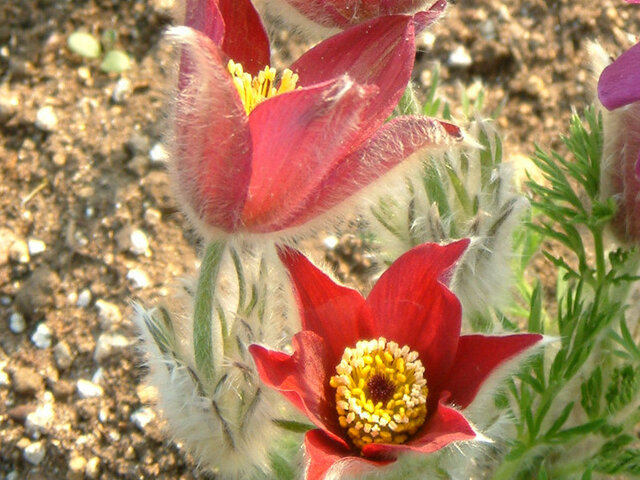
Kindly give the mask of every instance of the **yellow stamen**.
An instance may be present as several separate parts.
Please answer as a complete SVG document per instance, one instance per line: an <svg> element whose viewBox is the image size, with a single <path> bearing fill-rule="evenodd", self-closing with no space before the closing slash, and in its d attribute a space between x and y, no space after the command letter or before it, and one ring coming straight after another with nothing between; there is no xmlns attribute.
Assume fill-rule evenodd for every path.
<svg viewBox="0 0 640 480"><path fill-rule="evenodd" d="M336 389L336 408L340 425L351 439L356 447L361 448L370 443L405 443L425 422L427 411L426 402L428 390L424 376L424 368L416 353L405 346L401 348L394 342L389 342L381 336L378 340L360 341L352 348L346 348L340 363L336 368L337 374L330 379L330 385Z"/></svg>
<svg viewBox="0 0 640 480"><path fill-rule="evenodd" d="M228 71L231 73L234 85L238 92L247 114L248 114L261 102L279 94L289 92L295 89L298 79L298 75L287 69L283 71L278 89L275 86L276 70L268 66L259 72L257 76L253 77L248 73L244 72L242 66L238 63L229 60L228 65Z"/></svg>

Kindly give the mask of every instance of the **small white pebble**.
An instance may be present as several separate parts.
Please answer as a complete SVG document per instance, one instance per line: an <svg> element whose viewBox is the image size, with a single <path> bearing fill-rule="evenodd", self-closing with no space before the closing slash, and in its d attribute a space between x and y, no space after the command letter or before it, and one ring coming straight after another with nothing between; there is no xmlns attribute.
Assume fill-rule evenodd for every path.
<svg viewBox="0 0 640 480"><path fill-rule="evenodd" d="M169 154L168 152L162 143L158 142L159 143L155 143L149 152L149 157L152 163L161 164L168 162L169 158Z"/></svg>
<svg viewBox="0 0 640 480"><path fill-rule="evenodd" d="M459 45L456 49L452 51L448 58L448 62L450 66L463 68L468 67L473 63L471 56L468 50L463 46Z"/></svg>
<svg viewBox="0 0 640 480"><path fill-rule="evenodd" d="M33 465L39 465L45 457L46 451L44 444L40 441L31 443L24 448L23 452L23 456L27 462Z"/></svg>
<svg viewBox="0 0 640 480"><path fill-rule="evenodd" d="M29 249L27 243L23 240L16 240L9 249L9 257L13 262L25 264L30 261Z"/></svg>
<svg viewBox="0 0 640 480"><path fill-rule="evenodd" d="M100 325L103 330L107 330L119 324L122 319L122 315L118 306L114 304L101 299L98 299L95 303L95 307L97 308Z"/></svg>
<svg viewBox="0 0 640 480"><path fill-rule="evenodd" d="M432 49L435 43L436 38L434 34L430 31L426 31L416 39L416 43L421 47L428 49Z"/></svg>
<svg viewBox="0 0 640 480"><path fill-rule="evenodd" d="M126 278L131 282L132 286L136 289L140 289L147 288L150 284L150 280L147 274L143 271L139 269L132 269L127 273Z"/></svg>
<svg viewBox="0 0 640 480"><path fill-rule="evenodd" d="M141 430L143 430L156 416L154 411L148 407L142 407L131 414L130 419L133 424Z"/></svg>
<svg viewBox="0 0 640 480"><path fill-rule="evenodd" d="M48 429L53 423L55 414L52 402L48 402L43 405L38 406L36 410L28 414L25 421L25 426L28 431L42 433Z"/></svg>
<svg viewBox="0 0 640 480"><path fill-rule="evenodd" d="M36 114L36 119L35 123L36 127L41 130L50 132L55 130L58 125L58 118L52 106L46 106L39 109Z"/></svg>
<svg viewBox="0 0 640 480"><path fill-rule="evenodd" d="M28 249L30 256L34 256L44 252L46 249L46 244L44 241L34 238L30 238L28 241Z"/></svg>
<svg viewBox="0 0 640 480"><path fill-rule="evenodd" d="M54 359L58 368L64 370L68 369L72 365L73 361L73 355L69 346L65 341L61 341L55 345L53 351L54 355Z"/></svg>
<svg viewBox="0 0 640 480"><path fill-rule="evenodd" d="M123 103L130 95L132 91L132 81L125 77L122 77L117 81L112 93L112 101L115 103Z"/></svg>
<svg viewBox="0 0 640 480"><path fill-rule="evenodd" d="M156 209L152 208L149 208L145 210L144 215L144 220L147 224L154 225L158 225L162 219L162 215L160 211Z"/></svg>
<svg viewBox="0 0 640 480"><path fill-rule="evenodd" d="M10 315L9 322L9 328L13 333L18 334L23 333L26 328L26 322L24 316L18 312L15 312Z"/></svg>
<svg viewBox="0 0 640 480"><path fill-rule="evenodd" d="M78 67L77 73L80 79L84 80L85 81L90 79L91 77L91 73L90 69L84 66L83 66L79 68Z"/></svg>
<svg viewBox="0 0 640 480"><path fill-rule="evenodd" d="M10 376L3 370L0 369L0 387L9 387L11 384Z"/></svg>
<svg viewBox="0 0 640 480"><path fill-rule="evenodd" d="M103 333L98 337L94 351L94 361L100 362L108 357L117 350L131 345L132 341L123 335L116 333Z"/></svg>
<svg viewBox="0 0 640 480"><path fill-rule="evenodd" d="M339 239L335 236L332 235L325 237L323 241L324 246L329 250L333 250L338 245L339 241Z"/></svg>
<svg viewBox="0 0 640 480"><path fill-rule="evenodd" d="M104 371L102 367L99 367L94 373L91 379L91 382L97 385L101 384L103 382L104 378Z"/></svg>
<svg viewBox="0 0 640 480"><path fill-rule="evenodd" d="M130 237L131 245L129 249L133 254L138 255L144 255L148 256L150 254L149 249L149 241L146 233L138 229L134 229L136 230L131 231Z"/></svg>
<svg viewBox="0 0 640 480"><path fill-rule="evenodd" d="M102 387L88 380L84 379L78 379L76 385L78 395L82 398L91 398L100 397L105 393Z"/></svg>
<svg viewBox="0 0 640 480"><path fill-rule="evenodd" d="M92 457L86 464L85 472L85 476L90 479L94 479L98 478L100 471L100 459L97 457Z"/></svg>
<svg viewBox="0 0 640 480"><path fill-rule="evenodd" d="M40 323L31 337L32 342L37 348L41 349L45 349L51 347L52 341L52 333L49 327L44 323Z"/></svg>
<svg viewBox="0 0 640 480"><path fill-rule="evenodd" d="M90 290L88 289L83 289L78 295L76 303L76 306L83 308L87 307L90 305L92 298L92 294Z"/></svg>

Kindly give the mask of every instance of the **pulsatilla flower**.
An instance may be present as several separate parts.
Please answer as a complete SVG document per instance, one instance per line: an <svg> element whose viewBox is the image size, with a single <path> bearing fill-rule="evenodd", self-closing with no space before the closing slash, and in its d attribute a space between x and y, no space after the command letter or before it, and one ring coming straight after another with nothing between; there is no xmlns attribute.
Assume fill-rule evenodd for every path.
<svg viewBox="0 0 640 480"><path fill-rule="evenodd" d="M414 60L415 32L431 21L427 16L388 16L355 27L325 41L306 53L279 76L269 65L269 43L257 13L248 0L193 0L186 4L185 26L172 28L172 35L182 46L177 96L174 107L171 172L177 194L190 218L206 233L269 233L292 229L313 220L369 185L406 159L431 146L446 146L461 139L460 130L453 125L418 116L399 117L385 123L396 106L409 80Z"/></svg>
<svg viewBox="0 0 640 480"><path fill-rule="evenodd" d="M598 95L603 106L609 110L603 117L604 141L602 168L602 191L605 196L613 195L617 199L618 209L611 223L612 231L620 241L635 242L640 241L640 63L640 43L629 49L603 70L598 83Z"/></svg>
<svg viewBox="0 0 640 480"><path fill-rule="evenodd" d="M286 18L304 27L310 28L317 27L330 30L344 29L380 16L400 14L411 14L427 8L434 0L426 0L267 0L274 11L279 12ZM439 0L428 9L433 14L439 15L443 11L447 4L446 0Z"/></svg>
<svg viewBox="0 0 640 480"><path fill-rule="evenodd" d="M306 433L305 446L309 461L307 478L317 479L336 472L332 469L337 462L349 467L381 466L393 462L401 452L431 453L453 442L473 439L478 435L461 411L473 401L480 388L496 368L540 341L543 336L535 334L517 334L505 336L461 335L461 305L446 285L456 261L469 245L468 239L445 245L421 244L397 259L381 277L366 299L354 290L338 285L295 250L281 250L281 259L290 273L299 305L303 330L293 337L294 354L290 355L255 345L250 347L260 377L266 385L279 391L318 427Z"/></svg>

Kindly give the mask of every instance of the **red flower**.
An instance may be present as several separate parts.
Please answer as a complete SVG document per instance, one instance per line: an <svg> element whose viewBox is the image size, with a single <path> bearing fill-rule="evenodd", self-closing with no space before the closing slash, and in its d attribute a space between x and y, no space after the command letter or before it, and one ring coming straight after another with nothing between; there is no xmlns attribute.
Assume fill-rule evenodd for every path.
<svg viewBox="0 0 640 480"><path fill-rule="evenodd" d="M499 365L540 341L543 336L535 334L518 334L505 336L461 335L461 305L446 285L454 264L469 244L467 239L446 246L423 244L404 254L383 274L366 299L355 291L336 284L299 253L292 250L281 250L281 258L289 272L294 285L302 321L302 331L293 337L293 355L253 345L249 347L262 382L280 392L319 428L306 433L305 446L309 458L308 479L322 478L335 463L345 459L381 466L393 461L403 451L431 453L455 441L474 439L476 433L460 411L471 403L485 380Z"/></svg>
<svg viewBox="0 0 640 480"><path fill-rule="evenodd" d="M430 22L427 16L389 16L353 28L323 42L299 58L284 75L278 88L273 69L261 70L269 65L269 43L262 24L249 0L193 0L186 3L186 26L173 28L173 35L183 46L174 116L172 175L178 196L195 223L207 230L227 232L269 233L296 227L317 217L370 184L407 158L430 146L460 139L460 132L456 126L417 116L399 117L385 123L400 99L409 80L414 60L414 33ZM258 77L252 80L245 72Z"/></svg>
<svg viewBox="0 0 640 480"><path fill-rule="evenodd" d="M425 8L431 2L427 0L275 0L274 3L285 9L290 8L297 14L313 23L329 29L344 29L380 16L399 14L410 14ZM430 9L431 11L438 10L438 15L446 6L446 1L442 0L435 3Z"/></svg>

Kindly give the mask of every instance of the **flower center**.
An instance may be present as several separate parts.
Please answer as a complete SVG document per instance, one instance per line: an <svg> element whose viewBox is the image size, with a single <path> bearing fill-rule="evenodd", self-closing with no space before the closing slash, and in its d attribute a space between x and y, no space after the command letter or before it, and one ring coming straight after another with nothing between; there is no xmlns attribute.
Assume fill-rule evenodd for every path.
<svg viewBox="0 0 640 480"><path fill-rule="evenodd" d="M287 69L283 71L278 89L274 86L276 75L276 70L268 66L259 72L257 76L253 77L248 73L244 72L241 64L229 60L228 65L228 69L231 74L235 86L239 94L247 114L248 114L260 103L264 100L279 94L295 90L298 79L298 75Z"/></svg>
<svg viewBox="0 0 640 480"><path fill-rule="evenodd" d="M424 368L418 357L418 353L405 346L401 348L394 342L389 342L381 336L378 340L359 341L354 348L346 348L330 384L336 391L336 409L338 413L340 426L344 428L356 447L361 448L370 443L391 443L400 444L407 441L425 421L427 412L426 403L428 390L424 376Z"/></svg>

